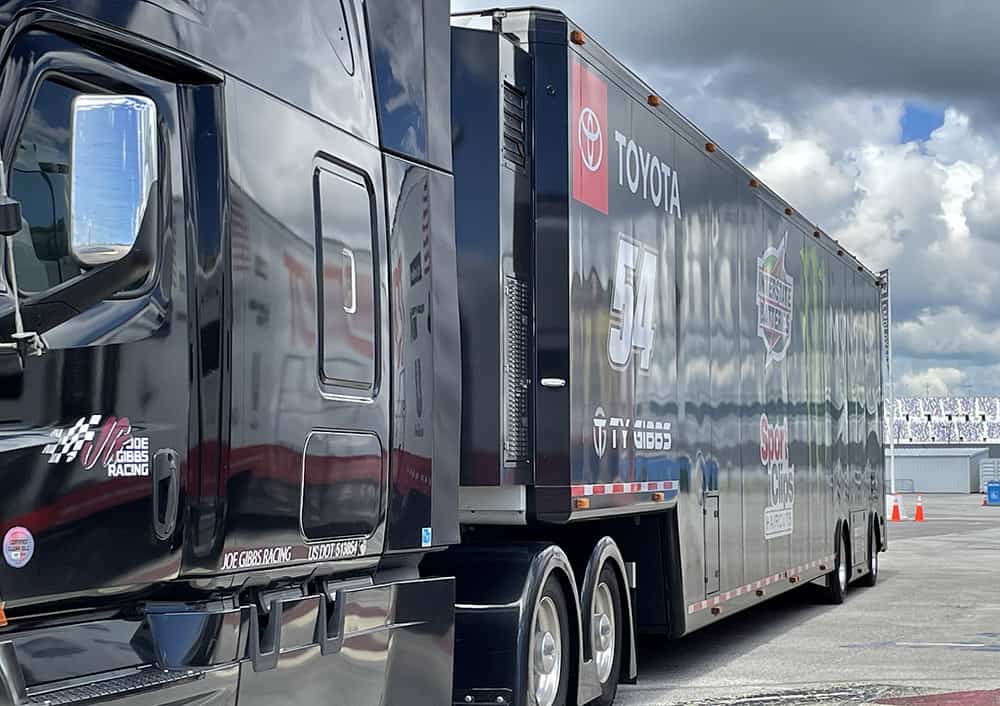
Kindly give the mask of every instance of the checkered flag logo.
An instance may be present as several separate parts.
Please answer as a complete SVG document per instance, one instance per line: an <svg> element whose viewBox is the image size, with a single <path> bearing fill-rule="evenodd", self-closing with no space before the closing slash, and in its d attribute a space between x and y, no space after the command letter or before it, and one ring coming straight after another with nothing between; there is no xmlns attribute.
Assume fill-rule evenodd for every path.
<svg viewBox="0 0 1000 706"><path fill-rule="evenodd" d="M92 415L88 417L82 417L71 427L64 429L56 429L51 432L56 441L45 446L42 453L49 455L48 463L53 464L63 462L72 462L77 456L85 443L94 439L95 431L101 420L101 415Z"/></svg>

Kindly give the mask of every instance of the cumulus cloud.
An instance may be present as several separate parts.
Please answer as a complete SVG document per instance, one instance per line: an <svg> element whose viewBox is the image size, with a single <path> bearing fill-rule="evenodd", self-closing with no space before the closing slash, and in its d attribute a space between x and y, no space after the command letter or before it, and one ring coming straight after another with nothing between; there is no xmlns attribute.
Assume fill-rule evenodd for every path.
<svg viewBox="0 0 1000 706"><path fill-rule="evenodd" d="M794 0L752 0L720 6L698 0L632 0L629 13L614 12L597 0L559 3L584 30L622 60L714 140L747 165L800 212L843 243L873 269L892 269L896 366L901 387L912 392L1000 394L1000 308L995 305L1000 286L1000 156L1000 97L983 78L995 75L995 28L1000 22L1000 4L970 7L952 0L928 0L916 8L902 0L871 5L859 2L804 4ZM901 143L901 121L909 103L939 106L944 122L924 139ZM454 9L473 8L471 0L452 0Z"/></svg>
<svg viewBox="0 0 1000 706"><path fill-rule="evenodd" d="M905 396L947 396L959 393L959 387L965 378L964 372L956 368L948 367L944 368L934 367L911 373L906 373L901 376L900 383L901 390L896 393Z"/></svg>

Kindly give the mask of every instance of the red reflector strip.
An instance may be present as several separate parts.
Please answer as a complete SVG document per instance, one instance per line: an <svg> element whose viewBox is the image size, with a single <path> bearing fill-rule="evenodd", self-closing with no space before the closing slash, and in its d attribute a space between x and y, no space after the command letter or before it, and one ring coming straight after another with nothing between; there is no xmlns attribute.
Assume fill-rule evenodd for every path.
<svg viewBox="0 0 1000 706"><path fill-rule="evenodd" d="M571 486L571 496L614 495L631 494L660 491L676 491L679 487L679 481L652 481L648 482L613 483L609 484L580 484Z"/></svg>
<svg viewBox="0 0 1000 706"><path fill-rule="evenodd" d="M689 605L687 611L689 615L706 609L710 606L714 606L742 595L751 593L766 586L784 581L791 577L799 575L822 564L828 564L833 562L834 556L829 556L795 567L790 568L780 573L762 578L713 597L707 600L698 601Z"/></svg>

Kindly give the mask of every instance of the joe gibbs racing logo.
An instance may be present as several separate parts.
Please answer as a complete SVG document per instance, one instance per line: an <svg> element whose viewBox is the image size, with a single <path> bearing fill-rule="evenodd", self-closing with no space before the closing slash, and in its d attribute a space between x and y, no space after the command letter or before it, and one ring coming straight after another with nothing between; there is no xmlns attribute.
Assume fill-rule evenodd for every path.
<svg viewBox="0 0 1000 706"><path fill-rule="evenodd" d="M135 436L129 419L125 417L90 415L81 418L69 428L52 430L52 441L43 448L43 454L48 456L48 463L53 464L75 461L78 457L83 468L89 471L98 466L105 470L108 477L149 476L149 439L145 436Z"/></svg>

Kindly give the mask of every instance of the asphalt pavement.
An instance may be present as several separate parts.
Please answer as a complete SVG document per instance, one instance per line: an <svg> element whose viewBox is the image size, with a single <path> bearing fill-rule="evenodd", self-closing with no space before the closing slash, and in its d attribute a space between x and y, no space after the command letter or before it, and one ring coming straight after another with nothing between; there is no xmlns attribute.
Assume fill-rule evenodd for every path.
<svg viewBox="0 0 1000 706"><path fill-rule="evenodd" d="M814 585L805 586L673 642L660 637L644 637L640 642L639 684L619 688L619 706L715 705L752 703L757 706L811 704L879 704L1000 706L1000 507L982 507L980 495L924 495L925 522L890 523L888 552L883 554L878 585L872 589L852 585L845 603L837 607L820 603ZM904 508L913 517L915 496L905 495ZM932 695L971 692L940 697Z"/></svg>

